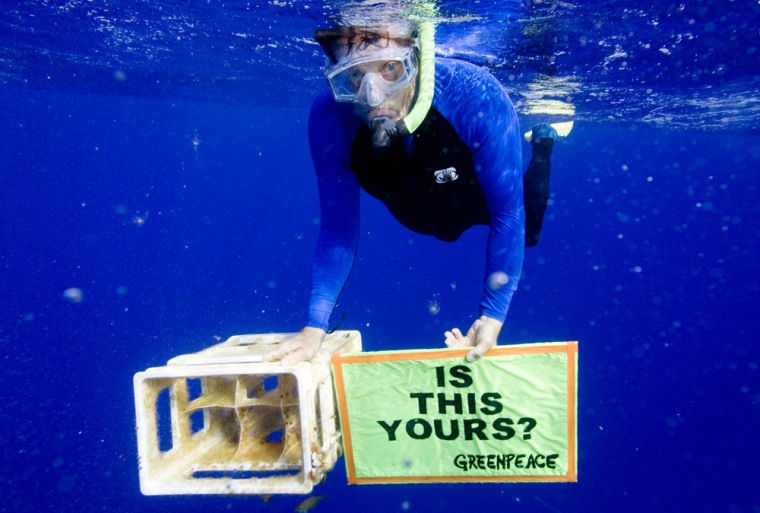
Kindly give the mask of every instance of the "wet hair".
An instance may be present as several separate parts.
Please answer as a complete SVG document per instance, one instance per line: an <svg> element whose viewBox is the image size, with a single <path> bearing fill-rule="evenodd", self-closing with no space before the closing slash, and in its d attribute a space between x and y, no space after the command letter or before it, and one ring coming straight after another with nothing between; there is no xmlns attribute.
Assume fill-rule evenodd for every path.
<svg viewBox="0 0 760 513"><path fill-rule="evenodd" d="M341 47L347 47L349 56L355 49L363 50L372 46L382 49L388 47L391 40L396 42L400 46L412 47L416 40L413 34L403 35L393 34L389 31L375 28L347 26L330 29L319 29L315 31L314 38L321 46L330 61L334 64L338 61L336 54L337 49Z"/></svg>

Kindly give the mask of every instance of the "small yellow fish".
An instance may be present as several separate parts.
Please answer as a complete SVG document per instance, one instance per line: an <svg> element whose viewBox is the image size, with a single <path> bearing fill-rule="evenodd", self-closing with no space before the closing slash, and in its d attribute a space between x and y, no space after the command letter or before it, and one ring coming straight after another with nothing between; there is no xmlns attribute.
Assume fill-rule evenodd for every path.
<svg viewBox="0 0 760 513"><path fill-rule="evenodd" d="M319 504L323 499L327 498L327 496L313 496L304 500L296 506L295 511L298 512L306 512L310 510Z"/></svg>

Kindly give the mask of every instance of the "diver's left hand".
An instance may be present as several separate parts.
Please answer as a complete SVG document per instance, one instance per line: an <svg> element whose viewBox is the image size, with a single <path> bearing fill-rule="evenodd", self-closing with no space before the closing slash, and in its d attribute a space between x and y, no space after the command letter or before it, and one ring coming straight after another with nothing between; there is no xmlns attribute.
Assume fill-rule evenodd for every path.
<svg viewBox="0 0 760 513"><path fill-rule="evenodd" d="M457 327L445 333L445 343L447 347L452 348L474 347L466 354L466 360L470 362L475 361L484 355L488 350L497 345L497 340L503 323L497 320L484 315L481 315L473 324L465 336Z"/></svg>

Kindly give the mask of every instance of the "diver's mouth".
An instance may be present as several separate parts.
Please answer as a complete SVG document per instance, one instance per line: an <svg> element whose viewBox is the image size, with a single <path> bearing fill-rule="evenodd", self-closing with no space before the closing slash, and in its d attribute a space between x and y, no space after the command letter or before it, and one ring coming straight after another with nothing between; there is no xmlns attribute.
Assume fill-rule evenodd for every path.
<svg viewBox="0 0 760 513"><path fill-rule="evenodd" d="M378 110L373 110L369 112L366 116L370 122L376 119L384 118L394 120L398 117L398 113L387 110L381 109L376 109Z"/></svg>

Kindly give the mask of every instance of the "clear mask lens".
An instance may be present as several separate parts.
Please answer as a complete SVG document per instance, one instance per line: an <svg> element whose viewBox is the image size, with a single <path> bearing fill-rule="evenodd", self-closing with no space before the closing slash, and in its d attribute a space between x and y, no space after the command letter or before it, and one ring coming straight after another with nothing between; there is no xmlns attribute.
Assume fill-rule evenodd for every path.
<svg viewBox="0 0 760 513"><path fill-rule="evenodd" d="M417 66L415 54L413 48L393 48L382 51L374 52L370 55L354 59L345 60L327 69L325 74L337 102L362 102L374 107L380 104L384 99L394 97L415 80L417 72Z"/></svg>

